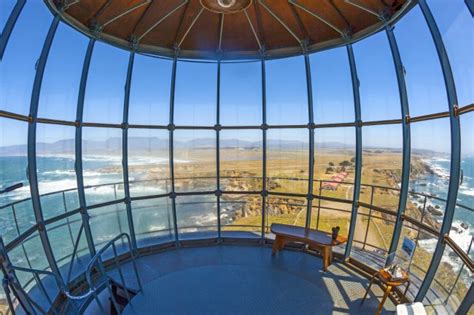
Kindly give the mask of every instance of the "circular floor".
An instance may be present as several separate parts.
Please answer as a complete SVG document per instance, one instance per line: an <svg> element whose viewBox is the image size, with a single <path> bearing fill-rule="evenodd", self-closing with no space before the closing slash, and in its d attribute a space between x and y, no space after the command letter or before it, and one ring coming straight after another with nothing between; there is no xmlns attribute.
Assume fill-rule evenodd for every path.
<svg viewBox="0 0 474 315"><path fill-rule="evenodd" d="M333 308L332 300L322 301L317 297L326 295L324 288L291 273L275 269L255 266L229 265L214 265L193 268L171 273L158 278L144 285L143 292L139 293L124 310L123 315L138 314L156 314L171 313L175 314L232 313L246 314L265 313L286 313L311 314L329 311Z"/></svg>

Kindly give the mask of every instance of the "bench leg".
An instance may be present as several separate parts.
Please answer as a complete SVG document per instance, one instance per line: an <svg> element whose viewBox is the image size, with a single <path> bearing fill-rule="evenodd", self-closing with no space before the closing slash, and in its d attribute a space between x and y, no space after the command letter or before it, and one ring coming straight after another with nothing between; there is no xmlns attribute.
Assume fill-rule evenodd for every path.
<svg viewBox="0 0 474 315"><path fill-rule="evenodd" d="M326 271L327 271L328 266L331 264L332 259L331 255L332 256L331 248L327 246L325 246L322 251L323 257L323 270Z"/></svg>
<svg viewBox="0 0 474 315"><path fill-rule="evenodd" d="M275 238L275 240L272 247L272 256L276 256L275 255L279 250L280 249L281 237L277 235Z"/></svg>
<svg viewBox="0 0 474 315"><path fill-rule="evenodd" d="M363 304L369 292L372 285L377 274L376 272L371 278L370 283L369 281L369 285L367 289L363 298L362 299L360 304Z"/></svg>
<svg viewBox="0 0 474 315"><path fill-rule="evenodd" d="M378 315L381 313L383 306L386 300L392 289L392 286L388 285L385 291L382 299L375 314Z"/></svg>

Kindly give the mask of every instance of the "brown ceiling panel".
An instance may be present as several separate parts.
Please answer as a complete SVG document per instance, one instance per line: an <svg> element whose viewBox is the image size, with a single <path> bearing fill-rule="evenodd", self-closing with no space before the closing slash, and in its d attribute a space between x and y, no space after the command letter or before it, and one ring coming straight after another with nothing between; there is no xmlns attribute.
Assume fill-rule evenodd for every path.
<svg viewBox="0 0 474 315"><path fill-rule="evenodd" d="M102 7L106 6L109 0L83 0L72 6L67 9L65 13L73 17L86 26L90 26L89 24L93 18L95 14L99 12Z"/></svg>
<svg viewBox="0 0 474 315"><path fill-rule="evenodd" d="M103 39L128 48L131 37L140 38L138 50L142 49L151 52L171 54L176 46L180 44L180 54L190 57L204 55L217 59L220 42L223 56L238 57L259 56L259 43L254 34L271 57L282 55L301 53L300 41L308 39L309 51L347 42L341 34L350 30L352 35L356 38L381 28L383 24L377 16L351 3L351 1L378 14L383 12L390 19L404 13L413 6L405 0L247 0L236 0L230 4L223 3L218 0L151 0L148 4L147 0L82 0L70 6L65 12L60 12L67 21L94 35L91 29L93 22L103 25L109 21L114 20L103 28ZM48 0L49 5L57 5L61 1L55 0ZM222 33L221 39L221 16L223 16ZM249 19L255 30L252 30Z"/></svg>
<svg viewBox="0 0 474 315"><path fill-rule="evenodd" d="M245 13L241 12L242 13L228 14L225 15L223 27L222 50L225 51L259 51L259 46ZM254 9L250 8L247 11L249 18L253 25L254 29L257 27L257 23L255 19Z"/></svg>
<svg viewBox="0 0 474 315"><path fill-rule="evenodd" d="M220 15L207 10L204 10L194 24L193 24L188 33L182 42L181 49L185 50L212 51L216 51L217 47L218 47L220 23Z"/></svg>
<svg viewBox="0 0 474 315"><path fill-rule="evenodd" d="M265 45L267 50L272 49L276 49L288 47L298 47L299 44L296 38L292 36L290 32L261 4L257 4L257 8L261 22L262 28L262 32L265 39Z"/></svg>
<svg viewBox="0 0 474 315"><path fill-rule="evenodd" d="M103 32L110 34L119 38L130 39L134 31L134 27L138 24L140 20L147 10L151 3L146 3L138 7L132 11L118 18L104 27ZM107 21L111 21L114 17L112 17L106 20L104 18L104 23L107 23ZM139 5L145 1L141 0L140 1L136 1Z"/></svg>
<svg viewBox="0 0 474 315"><path fill-rule="evenodd" d="M351 26L353 32L356 33L370 26L380 22L378 18L371 14L365 11L355 7L352 5L347 3L343 0L335 0L334 3L336 7L340 10L341 14L345 16L348 20ZM373 5L369 7L372 9L375 7Z"/></svg>

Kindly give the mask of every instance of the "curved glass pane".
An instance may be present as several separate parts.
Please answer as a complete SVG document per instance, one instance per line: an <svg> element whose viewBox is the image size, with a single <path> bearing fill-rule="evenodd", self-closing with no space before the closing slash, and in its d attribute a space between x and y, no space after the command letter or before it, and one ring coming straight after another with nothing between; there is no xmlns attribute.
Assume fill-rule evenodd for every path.
<svg viewBox="0 0 474 315"><path fill-rule="evenodd" d="M169 164L169 131L156 129L128 129L128 163L130 190L130 195L134 197L169 193L171 189L171 184Z"/></svg>
<svg viewBox="0 0 474 315"><path fill-rule="evenodd" d="M174 133L174 163L175 185L175 190L179 192L188 191L214 191L216 187L216 136L215 131L201 130L176 130Z"/></svg>
<svg viewBox="0 0 474 315"><path fill-rule="evenodd" d="M172 61L137 54L134 59L132 80L131 85L129 111L129 124L158 125L168 125L170 116L170 104Z"/></svg>
<svg viewBox="0 0 474 315"><path fill-rule="evenodd" d="M351 127L345 128L317 128L315 131L315 163L314 184L313 193L317 195L343 199L352 200L353 196L353 189L355 166L355 128Z"/></svg>
<svg viewBox="0 0 474 315"><path fill-rule="evenodd" d="M361 106L361 115L363 121L371 121L393 119L401 118L401 111L397 81L393 60L387 37L385 32L380 32L364 40L358 42L353 46L356 61L356 65L360 86L359 86Z"/></svg>
<svg viewBox="0 0 474 315"><path fill-rule="evenodd" d="M309 131L306 129L271 129L267 131L267 190L272 191L305 194L308 194L309 160Z"/></svg>
<svg viewBox="0 0 474 315"><path fill-rule="evenodd" d="M367 126L363 127L362 136L363 149L362 166L362 174L361 178L362 188L359 200L366 203L394 211L397 211L398 207L402 168L402 130L401 125L384 125L382 126Z"/></svg>
<svg viewBox="0 0 474 315"><path fill-rule="evenodd" d="M139 247L143 247L166 242L174 241L175 237L174 232L172 206L172 199L165 197L161 198L133 201L132 203L134 227L138 245Z"/></svg>
<svg viewBox="0 0 474 315"><path fill-rule="evenodd" d="M448 6L443 0L427 0L442 36L443 41L447 51L454 77L459 106L465 106L474 102L474 61L472 57L474 54L474 21L465 1L457 0L450 1Z"/></svg>
<svg viewBox="0 0 474 315"><path fill-rule="evenodd" d="M0 109L20 114L27 115L29 110L37 60L40 56L44 41L52 19L52 15L42 1L27 1L19 17L11 35L2 60L0 63L0 93Z"/></svg>
<svg viewBox="0 0 474 315"><path fill-rule="evenodd" d="M5 0L0 3L0 30L3 30L12 11L14 7L17 2L16 0Z"/></svg>
<svg viewBox="0 0 474 315"><path fill-rule="evenodd" d="M414 7L396 26L394 31L404 67L409 104L410 116L412 117L446 111L448 110L446 91L442 71L440 65L438 55L431 34L421 11L418 7ZM416 46L416 50L412 48Z"/></svg>
<svg viewBox="0 0 474 315"><path fill-rule="evenodd" d="M259 195L247 195L223 194L220 200L220 205L222 233L223 237L227 237L236 238L240 237L247 238L258 238L261 236L262 218L262 197Z"/></svg>
<svg viewBox="0 0 474 315"><path fill-rule="evenodd" d="M85 93L83 119L84 122L92 122L121 124L123 119L124 94L125 90L124 88L126 79L129 54L125 51L101 42L96 42L94 48L89 71Z"/></svg>
<svg viewBox="0 0 474 315"><path fill-rule="evenodd" d="M4 219L0 220L1 234L5 242L9 242L35 224L35 219L32 206L29 182L27 176L27 169L28 165L26 140L27 142L28 123L4 118L0 118L0 190L20 183L24 186L7 193L0 194L0 210Z"/></svg>
<svg viewBox="0 0 474 315"><path fill-rule="evenodd" d="M89 205L120 199L124 197L123 186L122 147L122 130L109 128L93 128L87 127L82 130L82 163L86 200Z"/></svg>
<svg viewBox="0 0 474 315"><path fill-rule="evenodd" d="M216 124L217 100L217 64L213 63L199 63L182 61L178 63L177 67L175 93L174 120L174 124L178 125L193 126L213 126Z"/></svg>
<svg viewBox="0 0 474 315"><path fill-rule="evenodd" d="M310 58L311 64L311 74L314 116L314 120L316 124L350 122L355 121L352 83L349 63L346 48L337 48L312 54Z"/></svg>
<svg viewBox="0 0 474 315"><path fill-rule="evenodd" d="M308 123L308 106L306 76L304 59L302 56L275 60L265 62L266 68L265 78L266 82L266 117L268 125L299 125Z"/></svg>
<svg viewBox="0 0 474 315"><path fill-rule="evenodd" d="M78 97L78 93L85 53L88 41L84 36L69 26L61 23L58 28L49 54L42 83L38 112L38 117L41 117L72 121L76 120L76 112Z"/></svg>
<svg viewBox="0 0 474 315"><path fill-rule="evenodd" d="M220 180L221 190L226 191L260 191L262 188L262 132L259 130L225 130L220 132Z"/></svg>
<svg viewBox="0 0 474 315"><path fill-rule="evenodd" d="M51 218L63 213L79 208L75 167L75 127L46 124L37 124L37 142L36 144L38 184L39 192L41 196L41 200L43 215L45 219Z"/></svg>
<svg viewBox="0 0 474 315"><path fill-rule="evenodd" d="M217 202L216 197L213 195L187 196L180 196L176 198L176 210L179 238L181 240L200 238L210 238L217 237Z"/></svg>
<svg viewBox="0 0 474 315"><path fill-rule="evenodd" d="M261 62L249 62L247 63L225 63L221 64L220 85L220 124L225 126L228 125L234 126L243 125L260 125L262 122L262 85Z"/></svg>

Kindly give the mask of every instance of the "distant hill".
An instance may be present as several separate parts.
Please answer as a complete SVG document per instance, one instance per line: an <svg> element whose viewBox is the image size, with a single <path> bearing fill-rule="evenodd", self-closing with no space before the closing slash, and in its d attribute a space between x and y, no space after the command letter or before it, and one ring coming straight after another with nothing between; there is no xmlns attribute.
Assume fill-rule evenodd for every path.
<svg viewBox="0 0 474 315"><path fill-rule="evenodd" d="M83 151L87 154L105 154L120 153L123 140L119 137L113 137L103 141L83 140ZM169 139L154 137L130 137L128 141L129 151L136 152L154 150L167 150L169 147ZM72 154L75 150L75 139L66 139L51 143L37 143L37 155ZM271 149L292 150L305 149L309 146L307 141L291 140L281 140L267 139L267 148ZM175 139L174 144L175 149L198 148L214 148L216 144L215 138L198 138L193 140L181 141ZM261 147L263 141L244 141L236 139L221 139L220 144L221 148L232 148L251 149ZM318 142L314 144L316 149L328 149L339 150L355 149L354 144L350 144L338 142ZM8 146L0 147L0 156L9 156L22 155L26 154L26 145L14 145ZM364 150L380 150L398 152L402 150L395 148L364 147ZM414 153L426 155L434 153L434 151L413 149Z"/></svg>

